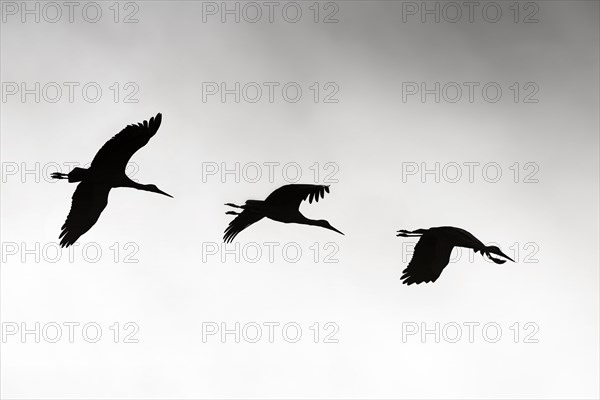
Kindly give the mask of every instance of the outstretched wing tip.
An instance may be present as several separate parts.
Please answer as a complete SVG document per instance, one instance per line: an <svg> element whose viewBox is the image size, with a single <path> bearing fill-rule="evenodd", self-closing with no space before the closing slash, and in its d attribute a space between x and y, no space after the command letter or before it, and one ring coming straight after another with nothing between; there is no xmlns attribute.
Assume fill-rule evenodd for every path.
<svg viewBox="0 0 600 400"><path fill-rule="evenodd" d="M61 228L61 232L59 236L61 247L68 247L76 242L84 234L95 225L108 202L108 195L111 189L109 185L98 185L88 181L82 181L77 187L73 193L70 210L64 223Z"/></svg>
<svg viewBox="0 0 600 400"><path fill-rule="evenodd" d="M229 224L225 230L223 238L224 243L229 243L233 241L237 235L251 225L257 222L263 218L263 216L259 214L246 210L244 210L234 218Z"/></svg>

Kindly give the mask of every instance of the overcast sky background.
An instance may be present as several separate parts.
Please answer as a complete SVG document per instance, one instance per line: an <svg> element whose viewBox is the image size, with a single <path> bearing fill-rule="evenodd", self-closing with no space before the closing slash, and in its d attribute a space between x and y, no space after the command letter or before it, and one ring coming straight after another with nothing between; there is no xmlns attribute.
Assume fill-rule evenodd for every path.
<svg viewBox="0 0 600 400"><path fill-rule="evenodd" d="M1 318L3 323L98 322L104 333L98 344L87 343L77 329L74 343L68 343L66 327L58 344L10 336L2 343L1 394L4 398L591 398L599 397L599 134L599 4L593 1L539 1L535 24L521 22L535 8L521 8L517 24L507 2L499 2L504 13L497 23L487 22L477 7L474 21L420 23L419 15L403 17L403 2L337 1L336 24L320 21L336 8L321 3L318 24L313 21L312 1L303 3L300 22L288 23L276 7L273 22L220 21L220 14L203 16L202 1L139 1L134 23L114 23L111 2L101 2L103 14L98 23L87 23L77 7L71 24L65 14L58 23L25 21L3 8L1 35L1 102L2 222ZM47 180L56 163L89 163L102 144L129 123L140 122L162 111L163 122L156 136L132 158L137 181L156 184L175 199L128 189L114 189L99 222L79 240L71 262L66 249L54 264L56 243L76 185ZM322 184L330 162L339 167L329 193L321 202L300 206L308 218L326 219L346 236L320 228L261 221L235 237L240 246L261 243L263 254L257 263L202 254L203 244L219 244L230 218L223 203L265 198L272 190L287 183L280 166L292 161L302 166L302 183L316 183L310 167L318 161ZM407 262L403 245L417 240L395 237L395 231L446 225L464 227L486 243L494 242L520 262L498 266L463 250L460 261L449 265L436 283L406 286L398 280ZM217 335L202 341L202 322L233 323L296 322L304 329L301 341L288 344L277 329L274 343L268 343L266 327L259 343L220 341ZM280 82L272 104L264 97L255 103L211 96L203 103L202 83ZM403 83L479 82L473 104L464 96L456 103L412 96L402 102ZM264 166L259 182L202 175L203 163L236 164L280 162L270 183ZM79 82L71 104L65 85L57 103L6 93L7 83ZM405 322L463 325L463 338L457 343L401 337ZM402 177L408 162L433 168L435 162L464 166L458 183L418 175ZM139 343L113 343L111 324L137 323ZM337 103L314 102L310 86L318 81L322 101L328 81L337 84ZM280 89L286 82L297 82L303 91L298 103L285 102ZM494 81L504 90L498 103L484 101L480 87ZM480 327L493 321L504 330L498 343L485 342ZM83 100L81 86L94 81L104 90L96 104ZM480 168L485 163L498 163L503 173L497 184L485 181ZM285 262L280 248L294 242L304 251L298 263ZM337 343L323 343L325 322L338 324ZM537 343L523 343L527 321L538 325ZM529 81L538 86L537 103L523 103ZM123 103L127 82L137 84L136 103ZM102 249L98 262L85 261L82 246ZM335 243L337 263L323 263L329 241ZM38 261L23 251L37 245L49 252ZM464 322L478 322L474 343L469 343ZM537 164L536 183L522 182L532 170L523 168L529 162ZM269 262L265 242L278 242L273 263ZM310 325L321 323L320 343L314 343ZM480 163L470 184L466 162ZM515 104L510 86L519 82L520 100ZM121 90L116 104L110 86L117 82ZM119 20L135 9L121 4ZM520 323L518 344L509 328ZM123 262L133 248L138 263ZM313 261L313 243L320 247L319 262ZM37 165L40 176L20 173ZM519 161L518 184L510 167ZM115 261L114 244L121 250Z"/></svg>

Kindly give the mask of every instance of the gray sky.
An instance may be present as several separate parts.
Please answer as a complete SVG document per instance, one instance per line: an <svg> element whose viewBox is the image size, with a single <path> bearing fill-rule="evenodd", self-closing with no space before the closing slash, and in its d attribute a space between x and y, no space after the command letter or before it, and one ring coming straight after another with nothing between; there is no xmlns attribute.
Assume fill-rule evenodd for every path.
<svg viewBox="0 0 600 400"><path fill-rule="evenodd" d="M516 17L513 2L481 2L470 23L466 6L454 24L455 9L440 3L440 23L431 14L421 23L421 7L435 8L436 2L355 1L319 3L317 20L313 2L276 3L271 23L265 3L240 4L240 23L229 13L221 22L222 2L146 1L119 3L117 16L112 2L97 2L102 14L94 24L95 6L78 3L70 23L65 5L59 21L55 10L38 3L40 21L22 11L20 2L2 1L1 49L2 269L0 310L6 342L2 344L1 393L4 398L340 398L598 398L599 275L598 2L522 1ZM112 190L105 212L72 252L56 253L56 243L76 185L48 180L57 165L68 173L68 163L88 164L103 143L128 124L149 118L161 111L164 119L157 135L132 158L131 171L139 182L156 184L175 199L126 189ZM396 237L394 231L446 225L464 227L486 243L495 242L517 262L497 266L464 250L434 284L407 287L398 280L410 257L405 244L416 240ZM221 235L231 219L223 203L265 198L275 188L294 181L299 167L302 183L329 183L331 191L321 202L300 206L307 217L327 220L346 236L318 228L261 221L237 236L239 263L223 251ZM36 324L59 323L63 335L57 343L5 333L22 322L31 330ZM263 327L258 343L214 335L203 338L209 322L233 329L237 321L254 337L251 322ZM423 322L429 330L439 323L453 337L455 323L463 329L458 343L405 333ZM95 344L82 339L81 327L92 321L102 328L102 338ZM280 330L287 323L297 323L303 334L297 344L286 341ZM491 344L481 333L485 323L502 328L501 339ZM126 322L136 323L138 343L123 343ZM66 322L80 323L70 344ZM280 323L270 344L267 322ZM222 82L230 91L240 84L238 93L221 96ZM478 323L471 344L466 323ZM233 170L238 162L240 174L221 175L223 167ZM323 343L336 326L336 343ZM257 4L262 13L257 23L245 21L254 18ZM114 343L114 322L120 323L118 343ZM289 262L299 247L303 251L297 262ZM303 10L298 22L292 24L297 8ZM422 84L432 92L421 99ZM503 13L493 22L496 4ZM274 241L273 263L267 252ZM315 344L315 321L320 335Z"/></svg>

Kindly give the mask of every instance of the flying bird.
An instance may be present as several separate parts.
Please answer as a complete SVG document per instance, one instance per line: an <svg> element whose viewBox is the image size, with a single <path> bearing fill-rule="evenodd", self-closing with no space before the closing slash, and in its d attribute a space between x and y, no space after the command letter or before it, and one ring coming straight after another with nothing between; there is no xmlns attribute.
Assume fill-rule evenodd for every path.
<svg viewBox="0 0 600 400"><path fill-rule="evenodd" d="M299 207L302 201L308 199L310 203L324 197L325 192L329 193L329 186L305 184L290 184L281 187L272 192L265 200L248 200L241 206L230 203L226 203L227 206L243 209L241 213L233 211L226 212L226 214L238 216L228 224L223 237L225 243L231 242L241 231L265 217L275 221L286 223L294 223L317 226L332 230L343 235L343 233L332 226L325 220L312 220L307 218L299 212Z"/></svg>
<svg viewBox="0 0 600 400"><path fill-rule="evenodd" d="M436 281L444 268L448 265L451 253L454 247L462 247L474 249L475 253L479 252L498 264L502 264L507 261L492 257L491 254L499 255L509 260L515 262L511 258L506 255L496 246L486 246L474 236L466 230L454 227L445 226L443 227L434 227L427 229L420 229L413 231L399 230L397 236L406 237L421 237L415 247L413 256L406 269L404 269L401 279L404 284L410 285L414 283L419 284L423 282L427 283Z"/></svg>
<svg viewBox="0 0 600 400"><path fill-rule="evenodd" d="M100 215L108 203L108 196L111 188L126 187L162 194L169 197L173 197L159 189L155 184L141 184L132 180L126 175L125 170L128 162L135 152L147 144L156 133L161 123L162 116L159 112L155 117L141 123L129 125L104 144L95 156L89 168L81 168L77 167L67 174L56 172L50 176L55 179L68 179L69 183L80 182L73 195L71 208L65 222L61 228L60 239L60 247L68 247L73 244L96 223Z"/></svg>

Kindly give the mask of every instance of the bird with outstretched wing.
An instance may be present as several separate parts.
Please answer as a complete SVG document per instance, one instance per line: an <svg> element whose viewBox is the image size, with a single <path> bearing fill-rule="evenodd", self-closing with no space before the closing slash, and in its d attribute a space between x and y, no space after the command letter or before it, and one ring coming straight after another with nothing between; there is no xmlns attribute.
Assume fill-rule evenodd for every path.
<svg viewBox="0 0 600 400"><path fill-rule="evenodd" d="M109 192L112 188L123 187L128 187L161 194L173 197L151 184L140 184L130 179L125 173L126 166L133 154L148 143L158 130L162 120L161 113L147 121L141 123L129 125L104 144L97 153L88 169L76 167L68 174L56 172L52 174L52 178L59 179L68 179L69 183L80 182L77 187L72 197L71 209L61 229L60 240L61 247L67 247L73 244L97 222L100 215L107 205Z"/></svg>
<svg viewBox="0 0 600 400"><path fill-rule="evenodd" d="M344 234L332 226L325 220L314 220L306 218L299 210L300 205L303 201L308 199L309 203L320 198L324 198L325 192L329 193L329 186L322 185L300 184L289 184L281 187L272 192L264 201L258 200L248 200L241 206L230 203L226 203L227 206L243 209L241 213L229 210L226 214L238 216L228 224L230 225L226 228L223 239L226 243L230 242L243 230L265 217L275 221L286 223L293 223L317 226L332 230L343 235Z"/></svg>
<svg viewBox="0 0 600 400"><path fill-rule="evenodd" d="M406 237L420 237L415 247L413 256L408 265L403 271L401 278L402 282L407 285L434 282L438 279L444 268L449 264L451 253L454 247L462 247L474 249L475 253L479 252L498 264L502 264L507 261L495 258L491 254L499 255L509 260L514 262L511 258L506 255L496 246L486 246L479 240L469 232L463 229L449 226L435 227L427 229L420 229L413 231L399 230L397 236Z"/></svg>

